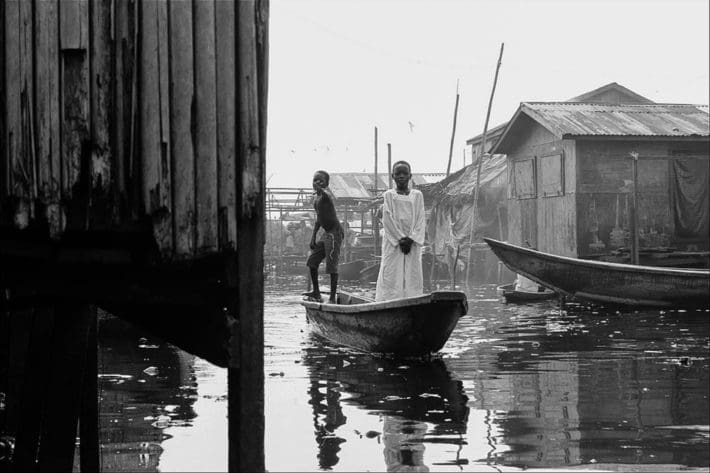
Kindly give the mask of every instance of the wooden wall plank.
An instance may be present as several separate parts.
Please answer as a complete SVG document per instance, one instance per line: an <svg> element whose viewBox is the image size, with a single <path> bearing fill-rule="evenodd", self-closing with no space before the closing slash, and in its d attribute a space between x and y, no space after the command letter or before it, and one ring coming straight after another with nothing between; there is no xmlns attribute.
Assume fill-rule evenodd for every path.
<svg viewBox="0 0 710 473"><path fill-rule="evenodd" d="M157 23L158 19L157 1L145 1L140 3L140 50L139 79L140 141L140 158L142 173L143 204L144 212L150 216L159 209L160 182L160 102Z"/></svg>
<svg viewBox="0 0 710 473"><path fill-rule="evenodd" d="M88 2L71 0L66 2L59 2L61 65L61 98L62 108L60 112L62 125L61 138L62 147L61 160L61 191L63 199L72 200L74 188L80 178L82 153L82 144L89 136L89 78L88 35ZM75 225L83 222L72 221L68 218L67 224Z"/></svg>
<svg viewBox="0 0 710 473"><path fill-rule="evenodd" d="M216 32L216 66L217 130L218 192L219 224L219 244L220 248L236 247L236 194L235 169L236 163L235 144L235 109L236 105L235 86L236 81L235 68L236 59L235 54L235 5L231 2L220 1L215 4Z"/></svg>
<svg viewBox="0 0 710 473"><path fill-rule="evenodd" d="M36 89L37 155L40 199L46 206L45 217L49 225L51 237L58 237L62 229L60 202L61 128L59 105L59 45L57 40L59 20L58 3L53 1L36 2L36 51L35 55Z"/></svg>
<svg viewBox="0 0 710 473"><path fill-rule="evenodd" d="M87 50L89 45L89 23L84 20L88 15L88 0L63 0L60 2L60 40L62 49L72 49Z"/></svg>
<svg viewBox="0 0 710 473"><path fill-rule="evenodd" d="M90 179L90 184L92 195L91 203L92 207L91 216L93 224L104 225L114 221L117 216L111 214L115 209L111 199L111 189L113 185L113 154L111 144L111 118L113 101L112 92L112 53L111 42L112 0L96 0L91 3L90 79L91 107L91 137L92 141Z"/></svg>
<svg viewBox="0 0 710 473"><path fill-rule="evenodd" d="M168 0L156 0L157 16L157 23L155 27L157 31L157 63L158 69L157 73L158 95L158 113L159 133L156 137L159 148L158 160L159 182L158 203L160 211L153 215L154 234L161 250L167 255L172 254L174 246L172 216L172 202L170 152L170 127L169 104L170 100L169 77L169 51L168 28Z"/></svg>
<svg viewBox="0 0 710 473"><path fill-rule="evenodd" d="M214 0L202 0L194 3L194 58L195 76L195 125L196 172L195 176L196 214L196 245L198 253L213 251L217 249L218 228L217 221L217 150L216 127L216 106L215 33L215 11Z"/></svg>
<svg viewBox="0 0 710 473"><path fill-rule="evenodd" d="M264 38L266 24L260 4L254 1L238 2L236 31L238 35L237 55L238 59L237 80L238 105L237 226L237 275L261 274L263 270L264 217L264 138L260 132L265 120L261 115L266 89L259 74L258 37ZM238 283L237 308L239 323L234 325L230 347L231 354L229 372L229 471L264 471L263 312L263 278L240 277Z"/></svg>
<svg viewBox="0 0 710 473"><path fill-rule="evenodd" d="M13 171L21 149L21 136L20 104L21 90L20 57L20 0L9 0L4 3L5 11L5 36L4 46L6 67L4 71L5 77L5 87L4 91L6 108L5 139L7 161L5 175L5 187L9 195L13 194L14 182Z"/></svg>
<svg viewBox="0 0 710 473"><path fill-rule="evenodd" d="M195 243L195 162L193 136L193 119L194 85L192 3L186 2L172 2L168 4L170 26L169 30L170 72L170 116L171 170L174 199L173 204L173 226L175 238L174 250L178 258L194 255Z"/></svg>

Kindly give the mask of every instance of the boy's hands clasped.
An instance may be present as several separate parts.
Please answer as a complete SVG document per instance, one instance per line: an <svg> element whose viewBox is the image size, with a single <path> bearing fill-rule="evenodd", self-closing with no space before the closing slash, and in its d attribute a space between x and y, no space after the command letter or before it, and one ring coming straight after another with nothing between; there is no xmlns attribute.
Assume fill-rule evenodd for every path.
<svg viewBox="0 0 710 473"><path fill-rule="evenodd" d="M409 237L402 237L399 241L399 246L402 253L406 255L410 253L412 244L413 244L413 240Z"/></svg>

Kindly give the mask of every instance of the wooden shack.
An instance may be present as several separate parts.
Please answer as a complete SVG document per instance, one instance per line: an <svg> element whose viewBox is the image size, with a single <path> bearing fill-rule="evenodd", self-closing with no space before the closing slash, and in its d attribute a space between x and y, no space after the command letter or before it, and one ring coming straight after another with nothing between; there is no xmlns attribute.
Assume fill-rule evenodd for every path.
<svg viewBox="0 0 710 473"><path fill-rule="evenodd" d="M540 250L562 255L586 258L622 257L632 245L634 220L638 223L639 248L647 263L675 265L684 258L693 264L707 264L710 214L708 195L710 161L708 107L700 105L672 104L623 104L568 102L523 102L511 119L492 152L506 154L508 162L508 241L518 244L527 244Z"/></svg>
<svg viewBox="0 0 710 473"><path fill-rule="evenodd" d="M210 0L9 0L0 2L0 389L6 396L6 408L0 412L2 435L15 439L14 456L1 459L14 469L71 470L78 416L81 420L81 470L96 470L96 306L145 327L182 348L229 369L230 470L263 471L263 280L240 275L262 273L264 230L264 167L267 91L268 0L231 2Z"/></svg>

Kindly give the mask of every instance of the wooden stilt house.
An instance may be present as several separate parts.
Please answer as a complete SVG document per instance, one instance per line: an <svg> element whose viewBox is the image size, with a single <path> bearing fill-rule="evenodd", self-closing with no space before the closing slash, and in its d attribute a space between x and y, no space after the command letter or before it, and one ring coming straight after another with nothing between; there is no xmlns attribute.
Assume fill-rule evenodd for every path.
<svg viewBox="0 0 710 473"><path fill-rule="evenodd" d="M230 470L263 471L263 280L241 275L262 273L264 230L264 169L267 89L268 0L231 2L208 0L9 0L0 2L0 391L6 394L6 409L0 412L2 435L15 439L14 455L1 458L16 470L71 470L78 417L81 425L81 470L97 471L96 416L96 306L141 325L182 348L229 369Z"/></svg>

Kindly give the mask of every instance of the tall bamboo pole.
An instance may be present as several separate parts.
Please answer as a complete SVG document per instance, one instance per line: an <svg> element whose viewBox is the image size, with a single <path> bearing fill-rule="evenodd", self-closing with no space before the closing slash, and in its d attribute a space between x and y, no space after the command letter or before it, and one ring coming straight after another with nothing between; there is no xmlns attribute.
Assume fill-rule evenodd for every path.
<svg viewBox="0 0 710 473"><path fill-rule="evenodd" d="M480 177L483 159L485 154L486 139L492 103L495 91L505 43L501 43L500 51L495 73L493 85L489 100L482 138L481 152L479 157L477 171L471 222L469 240L469 250L468 261L466 271L466 284L470 283L470 273L473 251L472 247L476 224L476 215L480 186Z"/></svg>
<svg viewBox="0 0 710 473"><path fill-rule="evenodd" d="M450 147L447 167L446 176L448 177L450 173L452 159L453 147L455 135L457 119L457 113L459 102L459 82L457 79L455 107L453 118L452 135L451 133Z"/></svg>
<svg viewBox="0 0 710 473"><path fill-rule="evenodd" d="M388 184L389 188L392 188L393 183L392 176L392 168L391 143L387 143L388 161Z"/></svg>

